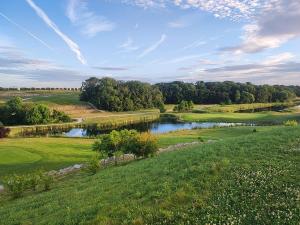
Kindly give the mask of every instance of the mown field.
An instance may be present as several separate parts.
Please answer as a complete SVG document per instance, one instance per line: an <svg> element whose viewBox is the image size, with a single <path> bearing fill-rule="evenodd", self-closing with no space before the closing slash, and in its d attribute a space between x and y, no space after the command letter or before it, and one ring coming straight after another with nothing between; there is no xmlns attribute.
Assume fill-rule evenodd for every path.
<svg viewBox="0 0 300 225"><path fill-rule="evenodd" d="M39 168L42 168L46 170L59 169L71 165L89 160L92 156L91 146L94 141L89 139L69 138L16 138L14 139L6 139L0 140L0 178L11 173L26 173Z"/></svg>
<svg viewBox="0 0 300 225"><path fill-rule="evenodd" d="M114 224L298 224L300 220L299 202L300 182L299 172L300 126L295 127L276 127L256 132L250 132L244 127L244 135L228 137L213 143L191 146L177 151L163 153L155 157L101 170L97 174L92 176L85 173L78 174L62 182L58 182L51 191L28 195L22 198L11 201L5 198L0 205L0 224Z"/></svg>
<svg viewBox="0 0 300 225"><path fill-rule="evenodd" d="M180 119L184 121L199 122L240 122L244 123L263 124L281 124L286 121L289 120L295 120L300 121L300 112L260 112L258 113L178 113L176 114Z"/></svg>
<svg viewBox="0 0 300 225"><path fill-rule="evenodd" d="M41 168L47 170L58 169L78 163L85 162L91 158L94 153L92 151L92 145L95 140L96 139L49 137L40 137L36 138L24 138L4 139L0 141L0 178L13 173L26 173ZM166 147L174 144L200 141L199 137L205 141L212 140L216 140L250 134L253 132L253 127L234 127L230 128L204 129L184 130L157 135L159 147ZM272 129L271 127L257 127L256 129L262 132Z"/></svg>

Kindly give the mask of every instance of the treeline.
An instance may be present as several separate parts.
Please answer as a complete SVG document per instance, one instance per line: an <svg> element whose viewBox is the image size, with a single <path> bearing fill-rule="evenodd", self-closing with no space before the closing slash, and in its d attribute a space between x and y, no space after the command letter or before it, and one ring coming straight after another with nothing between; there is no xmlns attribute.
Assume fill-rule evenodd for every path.
<svg viewBox="0 0 300 225"><path fill-rule="evenodd" d="M73 91L79 91L82 89L78 88L60 88L44 87L40 88L34 87L29 87L13 88L8 88L0 87L0 91L37 91L35 90L39 91L43 90L52 91L56 90Z"/></svg>
<svg viewBox="0 0 300 225"><path fill-rule="evenodd" d="M3 106L0 107L0 121L5 125L27 125L46 124L51 123L70 122L71 118L63 112L55 110L51 110L46 106L41 104L29 103L24 103L20 97L15 97L10 100L6 102Z"/></svg>
<svg viewBox="0 0 300 225"><path fill-rule="evenodd" d="M168 83L158 83L156 85L162 93L164 97L164 104L178 104L183 101L191 101L196 104L229 104L234 103L238 104L243 103L251 103L255 102L259 103L276 102L282 102L290 100L300 95L300 86L264 85L255 85L251 83L237 83L229 81L221 82L205 82L201 81L194 83L187 83L176 81Z"/></svg>
<svg viewBox="0 0 300 225"><path fill-rule="evenodd" d="M111 111L129 111L152 108L158 108L162 110L164 109L163 96L161 92L158 87L150 84L137 81L118 81L114 79L108 77L100 79L93 77L83 82L82 86L82 90L80 98L82 101L86 101L91 103L95 106L100 109Z"/></svg>

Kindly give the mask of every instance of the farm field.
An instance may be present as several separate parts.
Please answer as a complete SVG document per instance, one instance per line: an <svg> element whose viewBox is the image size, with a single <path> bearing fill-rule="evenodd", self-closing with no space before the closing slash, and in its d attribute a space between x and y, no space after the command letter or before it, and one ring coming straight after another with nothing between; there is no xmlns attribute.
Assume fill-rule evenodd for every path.
<svg viewBox="0 0 300 225"><path fill-rule="evenodd" d="M225 138L214 143L195 145L173 152L163 153L155 157L101 170L93 176L82 173L58 183L56 187L48 192L29 195L13 201L3 200L0 205L0 224L72 224L201 224L222 223L229 220L233 223L246 224L296 224L300 221L299 207L297 200L300 188L299 168L300 126L295 127L277 127L273 129L264 128L263 135L259 131L255 133L249 132L243 127L245 135L235 137Z"/></svg>

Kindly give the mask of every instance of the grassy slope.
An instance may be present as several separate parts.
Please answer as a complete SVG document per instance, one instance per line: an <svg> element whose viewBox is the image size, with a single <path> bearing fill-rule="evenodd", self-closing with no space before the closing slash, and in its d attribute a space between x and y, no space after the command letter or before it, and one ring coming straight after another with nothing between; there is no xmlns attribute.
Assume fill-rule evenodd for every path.
<svg viewBox="0 0 300 225"><path fill-rule="evenodd" d="M27 172L39 168L43 168L49 170L63 168L63 167L77 163L83 162L91 158L92 154L91 147L93 140L87 139L65 138L19 138L17 139L8 139L0 140L0 177L13 172Z"/></svg>
<svg viewBox="0 0 300 225"><path fill-rule="evenodd" d="M59 184L52 191L32 195L12 201L2 202L0 209L0 224L101 224L203 224L207 223L258 224L297 224L300 219L297 198L300 183L299 170L300 127L281 127L270 131L253 133L235 138L230 138L216 143L194 146L182 150L162 154L153 158L130 163L122 166L105 169L92 176L83 174Z"/></svg>
<svg viewBox="0 0 300 225"><path fill-rule="evenodd" d="M93 153L91 151L91 146L94 141L93 139L65 138L28 138L6 139L0 141L0 177L15 172L27 172L39 168L43 168L48 170L60 168L85 161L91 157ZM252 132L253 128L251 127L235 127L231 128L209 129L185 130L158 135L159 147L164 147L179 143L198 141L198 137L202 137L204 140L231 137L248 134ZM261 130L272 129L267 127L262 127L257 130Z"/></svg>
<svg viewBox="0 0 300 225"><path fill-rule="evenodd" d="M208 122L236 122L257 123L255 122L261 123L265 123L280 124L285 121L290 120L296 120L300 121L300 113L291 113L271 112L264 112L260 113L185 113L175 114L177 115L183 120L187 121Z"/></svg>
<svg viewBox="0 0 300 225"><path fill-rule="evenodd" d="M235 112L241 110L256 109L269 107L274 106L286 106L293 105L292 101L291 103L285 102L287 103L261 103L241 104L232 104L228 105L214 104L195 104L194 106L194 110L202 111L207 113L222 112L227 113L231 112ZM167 104L166 107L167 112L172 112L175 105L173 104ZM296 104L297 104L297 99L293 102Z"/></svg>

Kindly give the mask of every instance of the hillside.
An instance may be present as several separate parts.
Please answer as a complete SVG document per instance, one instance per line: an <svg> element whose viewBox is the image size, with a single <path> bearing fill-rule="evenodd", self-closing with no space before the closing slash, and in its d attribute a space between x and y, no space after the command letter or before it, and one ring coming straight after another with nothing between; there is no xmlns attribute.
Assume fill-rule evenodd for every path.
<svg viewBox="0 0 300 225"><path fill-rule="evenodd" d="M163 153L153 158L137 161L121 166L104 169L92 176L82 173L60 183L51 191L27 196L13 201L3 200L0 207L0 224L134 224L218 224L222 223L243 224L296 224L300 221L299 207L297 203L300 187L299 167L300 127L281 127L260 133L260 131L242 136L229 138L213 143L199 145L172 152Z"/></svg>

